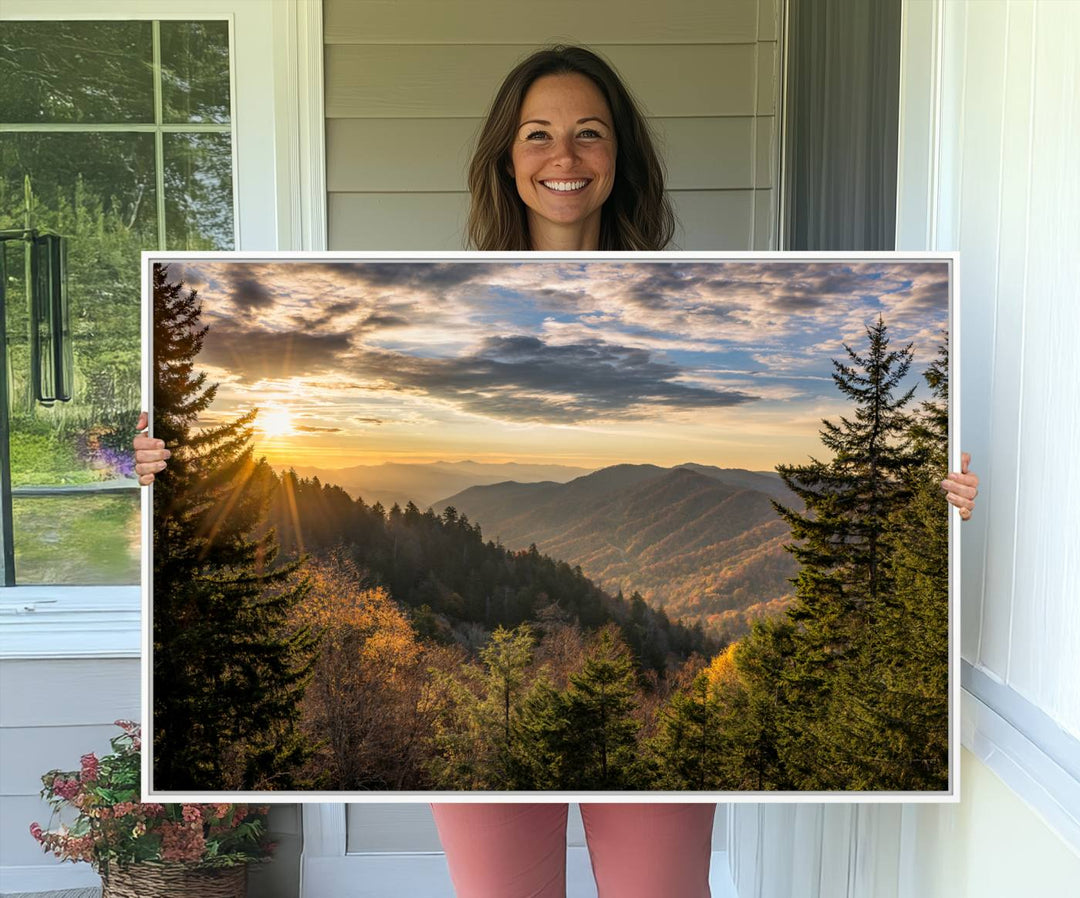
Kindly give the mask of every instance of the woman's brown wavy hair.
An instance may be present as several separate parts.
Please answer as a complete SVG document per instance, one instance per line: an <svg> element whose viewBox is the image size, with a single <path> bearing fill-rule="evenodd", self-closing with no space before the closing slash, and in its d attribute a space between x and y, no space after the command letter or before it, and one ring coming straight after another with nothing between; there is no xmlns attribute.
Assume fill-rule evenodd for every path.
<svg viewBox="0 0 1080 898"><path fill-rule="evenodd" d="M498 90L480 134L467 176L471 199L468 226L469 246L482 250L530 250L526 211L510 172L510 154L522 104L529 87L542 76L557 74L581 74L595 83L607 102L613 118L617 147L614 182L610 196L602 208L599 249L607 251L658 250L666 248L674 233L674 217L664 190L664 173L645 119L632 96L610 65L593 52L580 46L557 46L534 52L511 71Z"/></svg>

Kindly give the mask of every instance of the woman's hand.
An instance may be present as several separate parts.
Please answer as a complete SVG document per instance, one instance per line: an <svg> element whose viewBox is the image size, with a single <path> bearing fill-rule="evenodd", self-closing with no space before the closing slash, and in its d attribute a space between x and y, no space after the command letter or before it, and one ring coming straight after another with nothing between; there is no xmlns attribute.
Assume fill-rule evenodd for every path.
<svg viewBox="0 0 1080 898"><path fill-rule="evenodd" d="M166 466L166 460L171 456L171 452L165 448L164 441L141 434L148 429L148 413L143 410L138 421L137 430L141 433L133 439L133 447L135 451L135 469L140 485L147 486L155 480L155 473L164 470Z"/></svg>
<svg viewBox="0 0 1080 898"><path fill-rule="evenodd" d="M947 501L958 508L961 519L966 521L970 519L978 491L979 478L976 474L969 472L970 453L962 453L961 460L961 472L952 472L941 483L941 487L945 490Z"/></svg>

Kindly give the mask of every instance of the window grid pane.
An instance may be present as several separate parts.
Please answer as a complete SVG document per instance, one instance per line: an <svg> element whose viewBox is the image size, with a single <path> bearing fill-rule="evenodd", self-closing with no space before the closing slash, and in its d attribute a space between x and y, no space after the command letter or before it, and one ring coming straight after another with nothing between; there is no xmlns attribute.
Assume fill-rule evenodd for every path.
<svg viewBox="0 0 1080 898"><path fill-rule="evenodd" d="M150 21L86 21L40 22L4 22L0 43L0 122L21 123L153 122L151 92L153 75L150 54Z"/></svg>
<svg viewBox="0 0 1080 898"><path fill-rule="evenodd" d="M140 406L140 322L139 251L152 248L230 249L235 246L232 156L230 33L227 20L200 22L56 22L6 23L0 42L0 69L5 85L0 114L0 228L34 227L69 237L69 294L75 359L75 400L44 408L29 396L29 344L22 242L7 243L7 299L5 315L9 353L14 532L18 582L90 585L139 583L139 491L135 483L130 449L131 427ZM72 51L71 60L52 61L46 51L75 41L89 35L86 53ZM8 76L24 66L31 73L20 80ZM23 185L29 175L32 195L28 208ZM26 67L29 52L47 64ZM105 60L96 67L88 60L96 53ZM99 491L127 483L131 489Z"/></svg>

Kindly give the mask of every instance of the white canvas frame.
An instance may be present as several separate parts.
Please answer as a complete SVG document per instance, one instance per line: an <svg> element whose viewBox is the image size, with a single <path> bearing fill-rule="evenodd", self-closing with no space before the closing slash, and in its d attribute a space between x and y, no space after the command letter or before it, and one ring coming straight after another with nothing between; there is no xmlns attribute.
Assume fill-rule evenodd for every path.
<svg viewBox="0 0 1080 898"><path fill-rule="evenodd" d="M150 727L144 737L141 789L145 797L166 802L255 801L266 803L332 803L311 817L321 843L334 850L345 842L344 809L334 810L334 802L514 802L527 795L530 801L549 803L602 801L611 803L668 802L780 803L801 802L844 803L954 803L959 801L960 702L959 647L959 593L960 545L958 537L958 512L949 509L950 598L949 602L950 734L949 788L945 793L889 792L694 792L663 791L615 792L341 792L337 791L203 792L155 791L152 787L153 745ZM648 253L614 252L565 253L551 252L341 252L255 253L238 251L225 253L185 252L144 252L142 258L143 334L143 403L150 411L150 430L152 434L153 348L152 270L155 262L194 260L269 262L296 261L319 262L431 262L474 261L672 262L681 261L720 262L806 262L855 261L864 262L945 261L950 267L949 333L950 337L949 461L952 471L960 468L961 423L959 406L955 399L960 390L958 361L962 343L959 327L960 278L957 252L799 252L666 252ZM143 492L142 687L142 720L150 722L152 703L152 487Z"/></svg>

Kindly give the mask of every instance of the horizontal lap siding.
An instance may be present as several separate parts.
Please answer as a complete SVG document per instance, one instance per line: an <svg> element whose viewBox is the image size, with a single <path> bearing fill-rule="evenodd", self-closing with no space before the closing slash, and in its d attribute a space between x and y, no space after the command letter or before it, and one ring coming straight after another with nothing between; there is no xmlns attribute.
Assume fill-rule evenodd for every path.
<svg viewBox="0 0 1080 898"><path fill-rule="evenodd" d="M4 699L0 706L0 798L0 868L50 864L28 832L32 820L47 825L51 809L39 798L40 776L51 769L78 770L81 755L93 751L99 754L110 752L109 739L121 732L111 724L117 719L139 719L140 675L138 659L85 659L59 660L0 660L0 677Z"/></svg>
<svg viewBox="0 0 1080 898"><path fill-rule="evenodd" d="M327 125L327 148L328 190L333 193L396 192L464 192L466 172L473 142L481 126L482 118L439 118L427 119L371 118L328 119ZM758 120L758 146L754 142L755 119L751 116L723 117L652 118L651 124L667 169L667 185L671 190L771 188L772 174L768 152L772 128L771 119Z"/></svg>
<svg viewBox="0 0 1080 898"><path fill-rule="evenodd" d="M779 60L776 5L768 0L731 3L679 2L662 8L653 3L505 3L377 2L330 0L324 6L329 247L338 250L461 249L468 199L464 181L475 138L493 93L508 70L537 46L558 41L590 44L611 60L646 108L668 171L668 186L681 221L675 244L682 249L758 249L775 247L775 164ZM554 32L552 23L573 22L573 34Z"/></svg>
<svg viewBox="0 0 1080 898"><path fill-rule="evenodd" d="M590 45L655 43L660 44L754 42L761 18L766 29L772 17L760 15L761 8L769 8L755 0L670 0L662 5L654 0L623 0L619 3L566 0L492 2L487 0L353 0L329 0L324 5L324 31L327 44L521 44L531 46L546 42L573 41Z"/></svg>
<svg viewBox="0 0 1080 898"><path fill-rule="evenodd" d="M334 250L459 250L463 248L461 235L467 213L468 197L466 193L415 193L364 193L330 194L328 206L329 249Z"/></svg>
<svg viewBox="0 0 1080 898"><path fill-rule="evenodd" d="M507 72L533 49L519 46L380 46L331 45L326 47L326 117L474 117L485 113L495 91ZM611 61L652 117L753 115L757 109L755 44L719 45L597 46L593 48ZM770 54L763 51L764 65L771 66Z"/></svg>
<svg viewBox="0 0 1080 898"><path fill-rule="evenodd" d="M44 726L0 727L0 795L36 794L41 787L40 776L51 769L71 770L78 769L80 756L92 750L100 755L111 751L109 740L119 734L119 730L110 723L106 724L89 724L69 726Z"/></svg>

